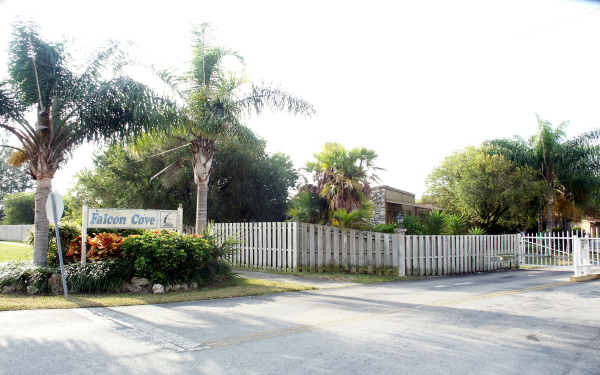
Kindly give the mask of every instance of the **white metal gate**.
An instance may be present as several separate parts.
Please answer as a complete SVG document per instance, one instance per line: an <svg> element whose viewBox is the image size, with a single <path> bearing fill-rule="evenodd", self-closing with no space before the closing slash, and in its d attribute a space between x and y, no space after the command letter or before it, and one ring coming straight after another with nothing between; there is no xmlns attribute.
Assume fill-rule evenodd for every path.
<svg viewBox="0 0 600 375"><path fill-rule="evenodd" d="M521 235L520 264L530 266L568 268L572 269L574 265L574 250L579 247L583 248L590 265L595 266L600 265L600 238L596 232L594 237L587 233L583 233L578 231L568 232L538 233L525 234Z"/></svg>

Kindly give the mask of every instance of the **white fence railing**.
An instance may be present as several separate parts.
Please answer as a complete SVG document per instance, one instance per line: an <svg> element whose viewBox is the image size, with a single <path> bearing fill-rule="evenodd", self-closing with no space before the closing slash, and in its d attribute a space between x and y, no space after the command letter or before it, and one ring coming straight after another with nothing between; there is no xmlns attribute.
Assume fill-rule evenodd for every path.
<svg viewBox="0 0 600 375"><path fill-rule="evenodd" d="M589 260L590 265L600 265L600 238L594 230L591 234L595 236L590 236L590 233L583 233L579 231L570 231L568 232L540 233L530 233L522 235L521 254L521 263L525 265L549 267L572 267L574 264L574 255L576 246L579 246L587 254L582 255L582 259Z"/></svg>
<svg viewBox="0 0 600 375"><path fill-rule="evenodd" d="M27 239L29 232L34 226L31 224L24 225L0 225L0 241L24 241Z"/></svg>
<svg viewBox="0 0 600 375"><path fill-rule="evenodd" d="M328 226L286 222L275 223L214 223L214 231L223 238L232 237L237 239L236 251L230 256L233 266L284 271L318 272L325 271L338 271L360 273L385 273L403 276L428 276L475 272L492 271L517 265L520 242L519 235L475 236L407 236L399 234L389 234L343 229Z"/></svg>

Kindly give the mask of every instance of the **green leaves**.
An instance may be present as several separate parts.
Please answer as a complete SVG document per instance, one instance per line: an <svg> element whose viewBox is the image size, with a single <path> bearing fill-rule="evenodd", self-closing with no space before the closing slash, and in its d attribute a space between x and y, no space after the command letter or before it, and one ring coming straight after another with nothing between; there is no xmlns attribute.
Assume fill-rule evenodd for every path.
<svg viewBox="0 0 600 375"><path fill-rule="evenodd" d="M380 170L374 165L374 161L377 156L375 152L364 148L357 148L347 151L342 145L335 143L326 143L321 152L314 154L315 161L307 162L305 170L313 173L313 179L316 183L315 192L328 201L331 212L343 207L348 211L362 207L364 202L370 194L370 183L378 181L375 171Z"/></svg>
<svg viewBox="0 0 600 375"><path fill-rule="evenodd" d="M572 212L562 211L554 212L554 202L569 202L573 205L584 208L600 190L600 146L598 141L600 137L600 130L596 129L567 140L565 130L569 122L564 122L555 127L549 122L542 119L538 116L538 130L527 142L519 138L515 140L498 139L487 142L489 154L501 155L519 166L526 166L537 172L536 180L543 181L547 187L545 196L548 221L546 226L552 226L552 216L557 214L567 219L574 218Z"/></svg>
<svg viewBox="0 0 600 375"><path fill-rule="evenodd" d="M13 27L13 38L9 47L9 72L12 84L15 88L21 104L28 106L37 104L42 110L47 109L50 103L50 97L57 93L66 89L66 84L71 78L71 73L64 67L63 46L59 44L54 44L44 41L38 33L37 25L18 23Z"/></svg>
<svg viewBox="0 0 600 375"><path fill-rule="evenodd" d="M485 148L471 148L447 157L440 166L434 169L426 180L427 188L426 194L434 200L437 206L450 213L466 216L473 225L479 225L487 231L500 231L503 225L507 229L514 225L528 225L525 217L530 214L528 207L535 213L538 207L537 203L544 194L543 185L535 182L535 173L527 167L519 167L502 156L487 153Z"/></svg>
<svg viewBox="0 0 600 375"><path fill-rule="evenodd" d="M147 232L141 235L131 236L123 241L121 248L127 259L130 259L133 265L135 275L149 279L153 282L168 285L184 282L196 281L211 282L215 277L223 276L228 268L224 263L223 257L227 256L232 250L232 243L228 241L220 241L206 232L203 237L192 235L180 235L170 232ZM219 266L220 271L218 275L213 272L212 268L216 262Z"/></svg>
<svg viewBox="0 0 600 375"><path fill-rule="evenodd" d="M111 61L123 58L116 42L98 52L86 69L80 74L68 64L63 44L48 42L42 39L35 25L27 24L15 24L10 46L9 81L0 84L0 126L12 133L20 141L22 150L30 164L31 173L37 178L52 177L72 148L86 141L122 140L178 120L177 108L172 102L157 95L146 86L127 77L104 78ZM25 120L25 113L35 108L38 117L35 126Z"/></svg>

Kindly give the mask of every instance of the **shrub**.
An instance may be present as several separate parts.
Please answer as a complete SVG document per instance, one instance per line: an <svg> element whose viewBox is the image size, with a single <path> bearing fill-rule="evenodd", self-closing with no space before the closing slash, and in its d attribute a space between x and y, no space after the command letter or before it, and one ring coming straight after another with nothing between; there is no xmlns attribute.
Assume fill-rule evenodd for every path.
<svg viewBox="0 0 600 375"><path fill-rule="evenodd" d="M123 241L123 237L115 233L101 232L92 237L88 236L86 243L87 247L86 255L86 259L92 262L102 260L119 258L121 255L120 248ZM80 235L72 240L68 249L66 256L72 261L81 260L81 245L82 239Z"/></svg>
<svg viewBox="0 0 600 375"><path fill-rule="evenodd" d="M376 232L385 233L395 233L396 229L398 228L398 224L378 224L372 227L372 231Z"/></svg>
<svg viewBox="0 0 600 375"><path fill-rule="evenodd" d="M317 194L309 191L300 191L297 195L292 198L289 203L289 208L287 215L294 221L317 224L323 224L327 222L328 218L328 202Z"/></svg>
<svg viewBox="0 0 600 375"><path fill-rule="evenodd" d="M369 227L368 219L372 217L373 209L373 205L369 204L365 204L363 207L352 210L349 213L345 208L338 209L332 213L331 225L338 227L364 230Z"/></svg>
<svg viewBox="0 0 600 375"><path fill-rule="evenodd" d="M421 221L422 219L423 233L421 234L430 235L439 235L444 232L446 215L438 210L435 210L430 213L426 215L422 216Z"/></svg>
<svg viewBox="0 0 600 375"><path fill-rule="evenodd" d="M170 232L146 232L141 235L134 235L125 239L121 245L121 252L133 265L135 276L147 278L153 282L167 285L193 281L200 282L211 282L218 281L220 277L230 277L230 268L224 259L232 249L232 242L228 240L219 241L207 232L200 236L192 235L180 235Z"/></svg>
<svg viewBox="0 0 600 375"><path fill-rule="evenodd" d="M445 234L454 235L460 235L465 234L468 224L466 218L461 215L453 214L444 214L444 230Z"/></svg>
<svg viewBox="0 0 600 375"><path fill-rule="evenodd" d="M130 261L122 259L123 260L109 260L87 263L83 265L76 263L69 264L65 266L65 280L70 291L77 293L95 293L113 291L119 291L123 282L129 281L133 274L133 266Z"/></svg>
<svg viewBox="0 0 600 375"><path fill-rule="evenodd" d="M40 291L40 293L48 293L49 289L48 280L53 272L56 271L52 268L35 266L28 262L9 262L0 264L0 288L7 286L14 286L18 291L22 291L26 290L27 286L32 286Z"/></svg>
<svg viewBox="0 0 600 375"><path fill-rule="evenodd" d="M409 215L408 215L404 217L404 221L403 222L402 227L406 229L406 234L409 235L416 235L423 234L424 230L423 226L420 221L418 217Z"/></svg>

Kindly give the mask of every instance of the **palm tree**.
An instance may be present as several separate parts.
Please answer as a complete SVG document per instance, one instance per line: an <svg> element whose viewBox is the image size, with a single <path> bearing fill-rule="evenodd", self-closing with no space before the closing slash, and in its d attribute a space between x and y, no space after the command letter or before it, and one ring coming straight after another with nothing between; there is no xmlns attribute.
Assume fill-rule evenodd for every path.
<svg viewBox="0 0 600 375"><path fill-rule="evenodd" d="M343 208L349 213L353 210L361 208L370 197L371 189L370 184L379 180L374 172L380 169L373 164L377 156L374 151L363 148L357 148L347 151L342 145L335 143L327 143L321 152L314 154L315 161L308 162L305 170L313 173L313 180L317 183L313 187L313 191L329 202L330 213Z"/></svg>
<svg viewBox="0 0 600 375"><path fill-rule="evenodd" d="M564 122L555 128L550 122L543 120L537 115L538 131L527 142L518 136L513 139L498 139L487 142L490 147L489 152L503 155L518 165L530 167L538 173L539 178L545 182L547 189L545 201L546 209L546 230L551 231L553 227L553 217L554 207L559 197L566 198L577 204L583 204L600 186L600 147L597 142L600 137L600 130L596 130L585 133L571 139L566 139L565 129L568 123Z"/></svg>
<svg viewBox="0 0 600 375"><path fill-rule="evenodd" d="M304 100L292 96L276 88L264 85L260 86L247 82L244 78L223 70L222 63L225 57L233 57L243 63L242 58L234 51L222 48L207 46L205 40L205 25L202 31L194 34L194 53L190 71L181 78L167 71L159 72L159 76L169 85L177 98L185 104L180 110L180 120L165 132L157 132L142 137L136 145L138 152L145 153L159 149L161 155L171 151L188 149L194 173L194 178L197 188L195 232L200 233L207 223L207 195L212 163L217 150L216 141L229 137L238 137L242 140L251 141L255 139L254 134L241 122L244 114L260 114L265 107L297 114L314 114L314 108ZM177 169L185 155L154 176Z"/></svg>
<svg viewBox="0 0 600 375"><path fill-rule="evenodd" d="M48 251L48 222L44 208L51 189L52 179L73 148L87 141L120 140L143 132L168 120L166 115L172 108L169 102L158 97L147 87L125 76L118 76L109 80L102 79L107 64L118 51L118 46L112 45L98 53L86 69L79 73L68 66L63 44L43 41L34 25L16 24L10 46L9 71L10 79L0 83L0 128L12 134L19 142L18 146L2 145L14 149L11 159L13 165L27 165L30 173L36 181L34 233L34 264L45 265ZM31 122L28 118L35 118L35 123Z"/></svg>

